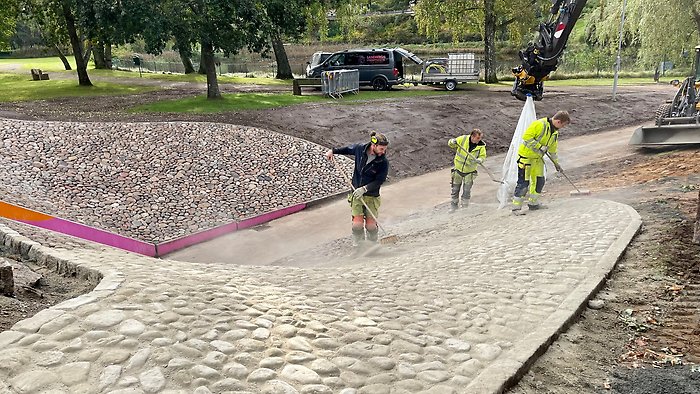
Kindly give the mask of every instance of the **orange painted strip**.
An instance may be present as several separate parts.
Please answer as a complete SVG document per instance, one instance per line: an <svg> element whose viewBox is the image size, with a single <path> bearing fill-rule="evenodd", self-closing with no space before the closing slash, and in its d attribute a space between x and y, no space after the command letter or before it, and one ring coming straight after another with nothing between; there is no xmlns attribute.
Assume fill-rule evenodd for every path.
<svg viewBox="0 0 700 394"><path fill-rule="evenodd" d="M27 209L0 201L0 216L8 219L22 221L43 221L53 219L53 217L45 214Z"/></svg>

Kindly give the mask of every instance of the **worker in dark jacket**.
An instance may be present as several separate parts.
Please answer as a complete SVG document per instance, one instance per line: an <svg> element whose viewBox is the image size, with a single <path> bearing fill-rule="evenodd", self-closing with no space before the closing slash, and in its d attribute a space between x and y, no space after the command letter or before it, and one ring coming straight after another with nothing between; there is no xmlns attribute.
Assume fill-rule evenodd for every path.
<svg viewBox="0 0 700 394"><path fill-rule="evenodd" d="M353 192L349 194L348 200L351 204L353 244L357 246L365 239L365 229L367 241L377 242L378 236L378 225L375 219L378 215L381 203L380 194L380 188L387 178L389 163L385 156L388 144L388 140L386 136L380 133L372 132L370 136L370 142L363 144L355 144L344 147L331 149L326 152L326 157L330 160L334 160L334 154L353 156L355 163L352 180Z"/></svg>

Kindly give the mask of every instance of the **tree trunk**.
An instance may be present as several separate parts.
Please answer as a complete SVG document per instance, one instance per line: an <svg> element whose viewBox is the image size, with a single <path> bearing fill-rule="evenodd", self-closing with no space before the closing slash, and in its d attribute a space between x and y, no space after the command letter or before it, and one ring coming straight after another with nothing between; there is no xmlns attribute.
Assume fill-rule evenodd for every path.
<svg viewBox="0 0 700 394"><path fill-rule="evenodd" d="M105 50L104 42L100 40L101 41L98 41L97 45L94 51L94 61L95 69L105 69L106 67L105 62L105 58L104 54Z"/></svg>
<svg viewBox="0 0 700 394"><path fill-rule="evenodd" d="M202 41L202 61L205 65L207 78L207 99L221 99L221 94L219 89L212 43Z"/></svg>
<svg viewBox="0 0 700 394"><path fill-rule="evenodd" d="M56 51L64 66L65 70L72 70L71 66L69 62L58 45L56 44L54 44Z"/></svg>
<svg viewBox="0 0 700 394"><path fill-rule="evenodd" d="M484 63L484 77L485 83L497 83L495 55L495 38L496 20L494 0L484 0L484 16L485 20L484 41L485 46Z"/></svg>
<svg viewBox="0 0 700 394"><path fill-rule="evenodd" d="M205 62L204 57L204 52L202 49L200 56L200 63L199 65L198 74L203 74L201 75L207 74Z"/></svg>
<svg viewBox="0 0 700 394"><path fill-rule="evenodd" d="M271 36L271 41L276 60L277 66L277 70L276 79L294 79L292 72L290 64L282 41L280 36L278 32L274 32Z"/></svg>
<svg viewBox="0 0 700 394"><path fill-rule="evenodd" d="M92 42L88 40L86 49L85 49L83 57L86 68L89 61L92 53L93 47Z"/></svg>
<svg viewBox="0 0 700 394"><path fill-rule="evenodd" d="M186 50L179 47L179 44L178 46L178 50L182 63L184 67L185 74L190 74L195 72L192 62L190 58L191 53L187 53L190 52Z"/></svg>
<svg viewBox="0 0 700 394"><path fill-rule="evenodd" d="M105 67L110 70L113 68L112 57L112 47L111 43L107 42L105 44L104 53Z"/></svg>
<svg viewBox="0 0 700 394"><path fill-rule="evenodd" d="M697 208L696 219L694 229L693 243L700 244L700 192L699 190L698 197L698 203Z"/></svg>
<svg viewBox="0 0 700 394"><path fill-rule="evenodd" d="M92 85L87 72L87 64L84 59L81 44L76 29L74 16L67 1L65 0L62 3L62 7L63 15L66 21L66 25L69 36L70 37L71 45L76 63L76 69L78 74L79 84L81 86L92 86Z"/></svg>

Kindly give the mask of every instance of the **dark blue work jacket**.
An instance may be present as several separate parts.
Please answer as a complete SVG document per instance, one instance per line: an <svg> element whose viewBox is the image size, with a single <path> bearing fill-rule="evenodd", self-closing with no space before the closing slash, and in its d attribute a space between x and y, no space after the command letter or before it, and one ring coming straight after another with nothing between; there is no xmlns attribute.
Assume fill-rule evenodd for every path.
<svg viewBox="0 0 700 394"><path fill-rule="evenodd" d="M380 196L380 187L385 182L388 173L389 165L385 155L376 157L372 162L367 163L368 157L367 153L370 143L364 144L354 144L349 146L333 149L333 153L345 155L354 156L355 162L352 180L353 187L356 188L363 186L367 186L367 191L364 195L376 197Z"/></svg>

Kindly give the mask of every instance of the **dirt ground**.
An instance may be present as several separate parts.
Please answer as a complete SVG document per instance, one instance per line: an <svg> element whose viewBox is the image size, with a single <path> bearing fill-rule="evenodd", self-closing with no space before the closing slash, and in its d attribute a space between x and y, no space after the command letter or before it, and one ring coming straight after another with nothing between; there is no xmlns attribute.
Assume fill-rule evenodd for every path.
<svg viewBox="0 0 700 394"><path fill-rule="evenodd" d="M550 393L700 393L700 370L691 364L700 360L700 247L690 242L700 180L700 152L695 148L678 150L638 150L635 155L595 164L569 172L575 181L594 192L595 196L629 204L642 215L643 227L598 297L606 303L601 310L586 309L576 323L551 346L511 392L519 394ZM232 123L260 127L303 138L328 147L366 140L370 130L387 133L391 142L388 156L391 163L390 180L422 174L449 166L451 154L446 145L448 139L474 127L482 128L490 153L506 151L523 105L511 97L506 89L470 85L449 96L407 98L398 89L393 99L354 103L311 104L277 109L210 115L131 114L125 111L129 106L154 100L189 96L203 93L200 87L178 85L166 90L127 97L79 98L0 104L0 116L35 120L108 121L192 120ZM554 88L548 90L543 101L536 104L538 115L543 116L560 109L569 110L574 123L562 132L562 140L575 135L588 135L595 140L596 132L650 121L657 106L674 93L673 89L663 84L619 88L617 101L612 101L609 87ZM567 194L569 188L560 181L548 186L547 195ZM7 327L11 319L0 313L0 327ZM222 86L224 92L236 91L238 87Z"/></svg>
<svg viewBox="0 0 700 394"><path fill-rule="evenodd" d="M0 332L9 329L16 322L32 316L46 308L88 292L94 288L95 284L78 278L62 276L51 270L28 261L23 261L20 256L12 255L0 250L0 260L8 262L13 266L13 272L15 287L14 296L6 296L0 295Z"/></svg>

